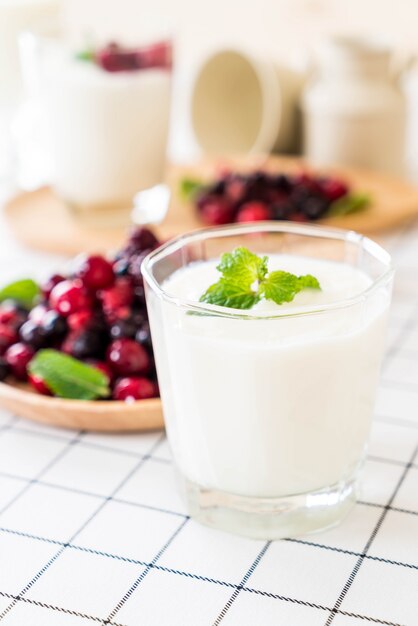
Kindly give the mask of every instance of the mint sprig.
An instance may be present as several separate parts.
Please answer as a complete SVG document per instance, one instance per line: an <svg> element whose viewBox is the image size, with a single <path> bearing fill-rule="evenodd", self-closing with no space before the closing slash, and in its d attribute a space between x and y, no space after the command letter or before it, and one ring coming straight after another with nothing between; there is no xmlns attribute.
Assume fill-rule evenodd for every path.
<svg viewBox="0 0 418 626"><path fill-rule="evenodd" d="M1 302L7 299L13 299L29 309L33 306L35 300L40 293L40 289L36 282L31 279L21 279L23 280L16 281L7 285L0 290L0 302Z"/></svg>
<svg viewBox="0 0 418 626"><path fill-rule="evenodd" d="M363 193L350 193L340 198L332 203L327 213L327 217L335 217L353 214L364 210L370 203L370 196Z"/></svg>
<svg viewBox="0 0 418 626"><path fill-rule="evenodd" d="M30 362L28 368L30 373L43 379L48 388L58 397L70 399L89 400L93 400L99 398L105 398L110 395L109 380L105 374L96 368L85 364L74 358L52 349L40 350Z"/></svg>
<svg viewBox="0 0 418 626"><path fill-rule="evenodd" d="M200 301L215 305L239 309L250 309L263 298L274 301L278 305L292 301L297 294L304 289L321 289L319 282L315 277L309 274L300 276L284 271L275 271L268 273L267 256L260 257L243 247L238 247L231 252L223 254L217 269L222 275L218 282L210 286L201 297Z"/></svg>
<svg viewBox="0 0 418 626"><path fill-rule="evenodd" d="M192 179L186 177L180 180L179 189L180 194L183 199L187 201L191 201L194 200L198 193L205 188L204 183L200 180Z"/></svg>

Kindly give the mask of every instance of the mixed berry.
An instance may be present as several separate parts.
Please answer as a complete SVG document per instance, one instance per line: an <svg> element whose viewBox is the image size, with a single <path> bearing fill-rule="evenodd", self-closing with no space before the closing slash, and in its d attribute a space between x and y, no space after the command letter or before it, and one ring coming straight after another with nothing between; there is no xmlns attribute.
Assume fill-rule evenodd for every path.
<svg viewBox="0 0 418 626"><path fill-rule="evenodd" d="M160 244L150 229L140 228L132 232L125 247L111 261L99 255L80 255L72 261L70 275L53 274L41 287L41 294L36 304L29 311L16 301L6 300L0 303L0 380L5 380L10 376L20 381L27 381L38 393L52 395L44 380L28 372L28 365L38 351L47 348L52 348L93 366L103 372L109 380L114 400L137 400L159 396L150 330L145 302L141 265L145 256Z"/></svg>
<svg viewBox="0 0 418 626"><path fill-rule="evenodd" d="M205 184L187 179L182 181L183 194L194 202L203 222L209 225L221 225L233 222L250 222L270 220L288 220L300 222L314 221L332 215L344 215L364 209L370 200L363 194L353 194L345 181L332 177L317 176L309 172L304 172L294 175L261 171L256 171L248 174L227 172L209 184Z"/></svg>
<svg viewBox="0 0 418 626"><path fill-rule="evenodd" d="M94 63L104 70L111 73L152 69L156 68L161 69L170 70L172 66L172 49L170 41L163 41L136 48L122 46L116 42L112 42L100 49L96 50L91 49L80 52L76 56L79 60L88 61Z"/></svg>

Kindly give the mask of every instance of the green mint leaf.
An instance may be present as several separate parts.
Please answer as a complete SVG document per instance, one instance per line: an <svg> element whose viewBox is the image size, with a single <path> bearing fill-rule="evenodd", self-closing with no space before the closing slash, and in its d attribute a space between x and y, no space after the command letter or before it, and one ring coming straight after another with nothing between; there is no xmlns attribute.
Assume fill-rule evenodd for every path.
<svg viewBox="0 0 418 626"><path fill-rule="evenodd" d="M96 60L96 55L95 50L90 48L91 49L87 48L76 53L75 56L76 59L81 61L90 62L95 62Z"/></svg>
<svg viewBox="0 0 418 626"><path fill-rule="evenodd" d="M198 193L204 188L204 184L198 180L187 178L183 178L180 182L180 194L183 199L189 201L193 200Z"/></svg>
<svg viewBox="0 0 418 626"><path fill-rule="evenodd" d="M9 284L0 290L0 302L9 299L15 300L27 308L31 308L36 298L40 294L40 289L36 282L31 279L24 279Z"/></svg>
<svg viewBox="0 0 418 626"><path fill-rule="evenodd" d="M265 277L267 273L267 257L259 257L244 247L237 247L230 253L223 253L220 263L217 268L223 275L223 279L241 283L246 286L251 287L257 281L262 281Z"/></svg>
<svg viewBox="0 0 418 626"><path fill-rule="evenodd" d="M298 277L299 287L300 285L301 289L308 288L316 289L320 290L321 288L318 280L313 276L309 274Z"/></svg>
<svg viewBox="0 0 418 626"><path fill-rule="evenodd" d="M292 301L297 293L306 288L320 289L320 285L317 279L310 274L299 276L283 271L275 271L268 273L267 256L260 257L244 247L237 247L230 253L224 253L217 268L222 275L218 282L210 286L205 293L201 296L200 301L215 305L239 309L248 309L258 303L262 297L280 304Z"/></svg>
<svg viewBox="0 0 418 626"><path fill-rule="evenodd" d="M365 209L369 205L371 201L369 196L365 194L349 194L344 196L332 203L326 215L332 217L343 216L359 212Z"/></svg>
<svg viewBox="0 0 418 626"><path fill-rule="evenodd" d="M40 350L30 362L28 368L31 373L42 378L46 384L56 396L69 399L92 400L99 398L105 398L110 395L109 380L105 374L96 368L85 364L74 358L52 349Z"/></svg>
<svg viewBox="0 0 418 626"><path fill-rule="evenodd" d="M260 284L260 290L266 299L275 301L279 305L285 302L291 302L299 292L306 288L321 289L317 279L311 275L297 276L288 272L282 271L274 271L269 273L266 279Z"/></svg>
<svg viewBox="0 0 418 626"><path fill-rule="evenodd" d="M260 300L259 295L252 290L251 287L241 283L221 278L218 282L209 287L207 291L201 296L200 301L215 305L239 309L249 309Z"/></svg>

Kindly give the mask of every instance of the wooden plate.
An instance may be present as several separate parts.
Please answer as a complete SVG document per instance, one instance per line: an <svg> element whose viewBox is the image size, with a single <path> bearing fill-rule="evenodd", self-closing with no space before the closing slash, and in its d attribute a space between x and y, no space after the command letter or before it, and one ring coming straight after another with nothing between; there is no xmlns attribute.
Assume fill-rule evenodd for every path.
<svg viewBox="0 0 418 626"><path fill-rule="evenodd" d="M102 402L98 401L81 401L47 397L31 391L28 386L0 383L0 405L15 414L34 421L60 427L82 430L105 432L149 431L163 428L164 424L160 399L142 400L131 404L117 401Z"/></svg>
<svg viewBox="0 0 418 626"><path fill-rule="evenodd" d="M103 215L90 217L88 221L71 214L64 203L47 187L17 196L6 205L5 211L9 224L17 239L30 247L46 251L70 256L83 251L107 252L122 245L126 237L126 230L129 224L129 210L116 223ZM418 189L401 180L373 172L346 168L323 168L323 173L340 176L347 181L354 190L369 193L373 202L365 211L344 217L330 218L316 222L357 231L372 235L394 227L418 215ZM203 226L193 206L182 201L178 194L179 182L183 176L211 179L223 168L247 171L256 168L264 168L274 171L294 172L310 166L300 158L253 156L207 159L191 166L172 166L168 173L168 180L173 192L172 203L165 220L157 228L159 235L166 238Z"/></svg>

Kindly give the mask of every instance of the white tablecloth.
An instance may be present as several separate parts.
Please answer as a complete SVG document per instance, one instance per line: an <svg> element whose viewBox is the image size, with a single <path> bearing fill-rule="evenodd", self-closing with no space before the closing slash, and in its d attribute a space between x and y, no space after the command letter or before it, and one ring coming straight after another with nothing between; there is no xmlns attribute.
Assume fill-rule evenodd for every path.
<svg viewBox="0 0 418 626"><path fill-rule="evenodd" d="M39 426L4 412L0 413L0 626L66 626L104 624L131 626L330 626L352 626L366 623L393 626L417 626L418 618L418 228L410 226L386 239L398 269L386 356L378 395L361 499L341 526L323 533L271 543L247 540L202 527L189 519L175 489L169 449L164 434L113 436L64 431ZM0 237L0 281L53 268L56 260L21 250L11 240L2 226Z"/></svg>

